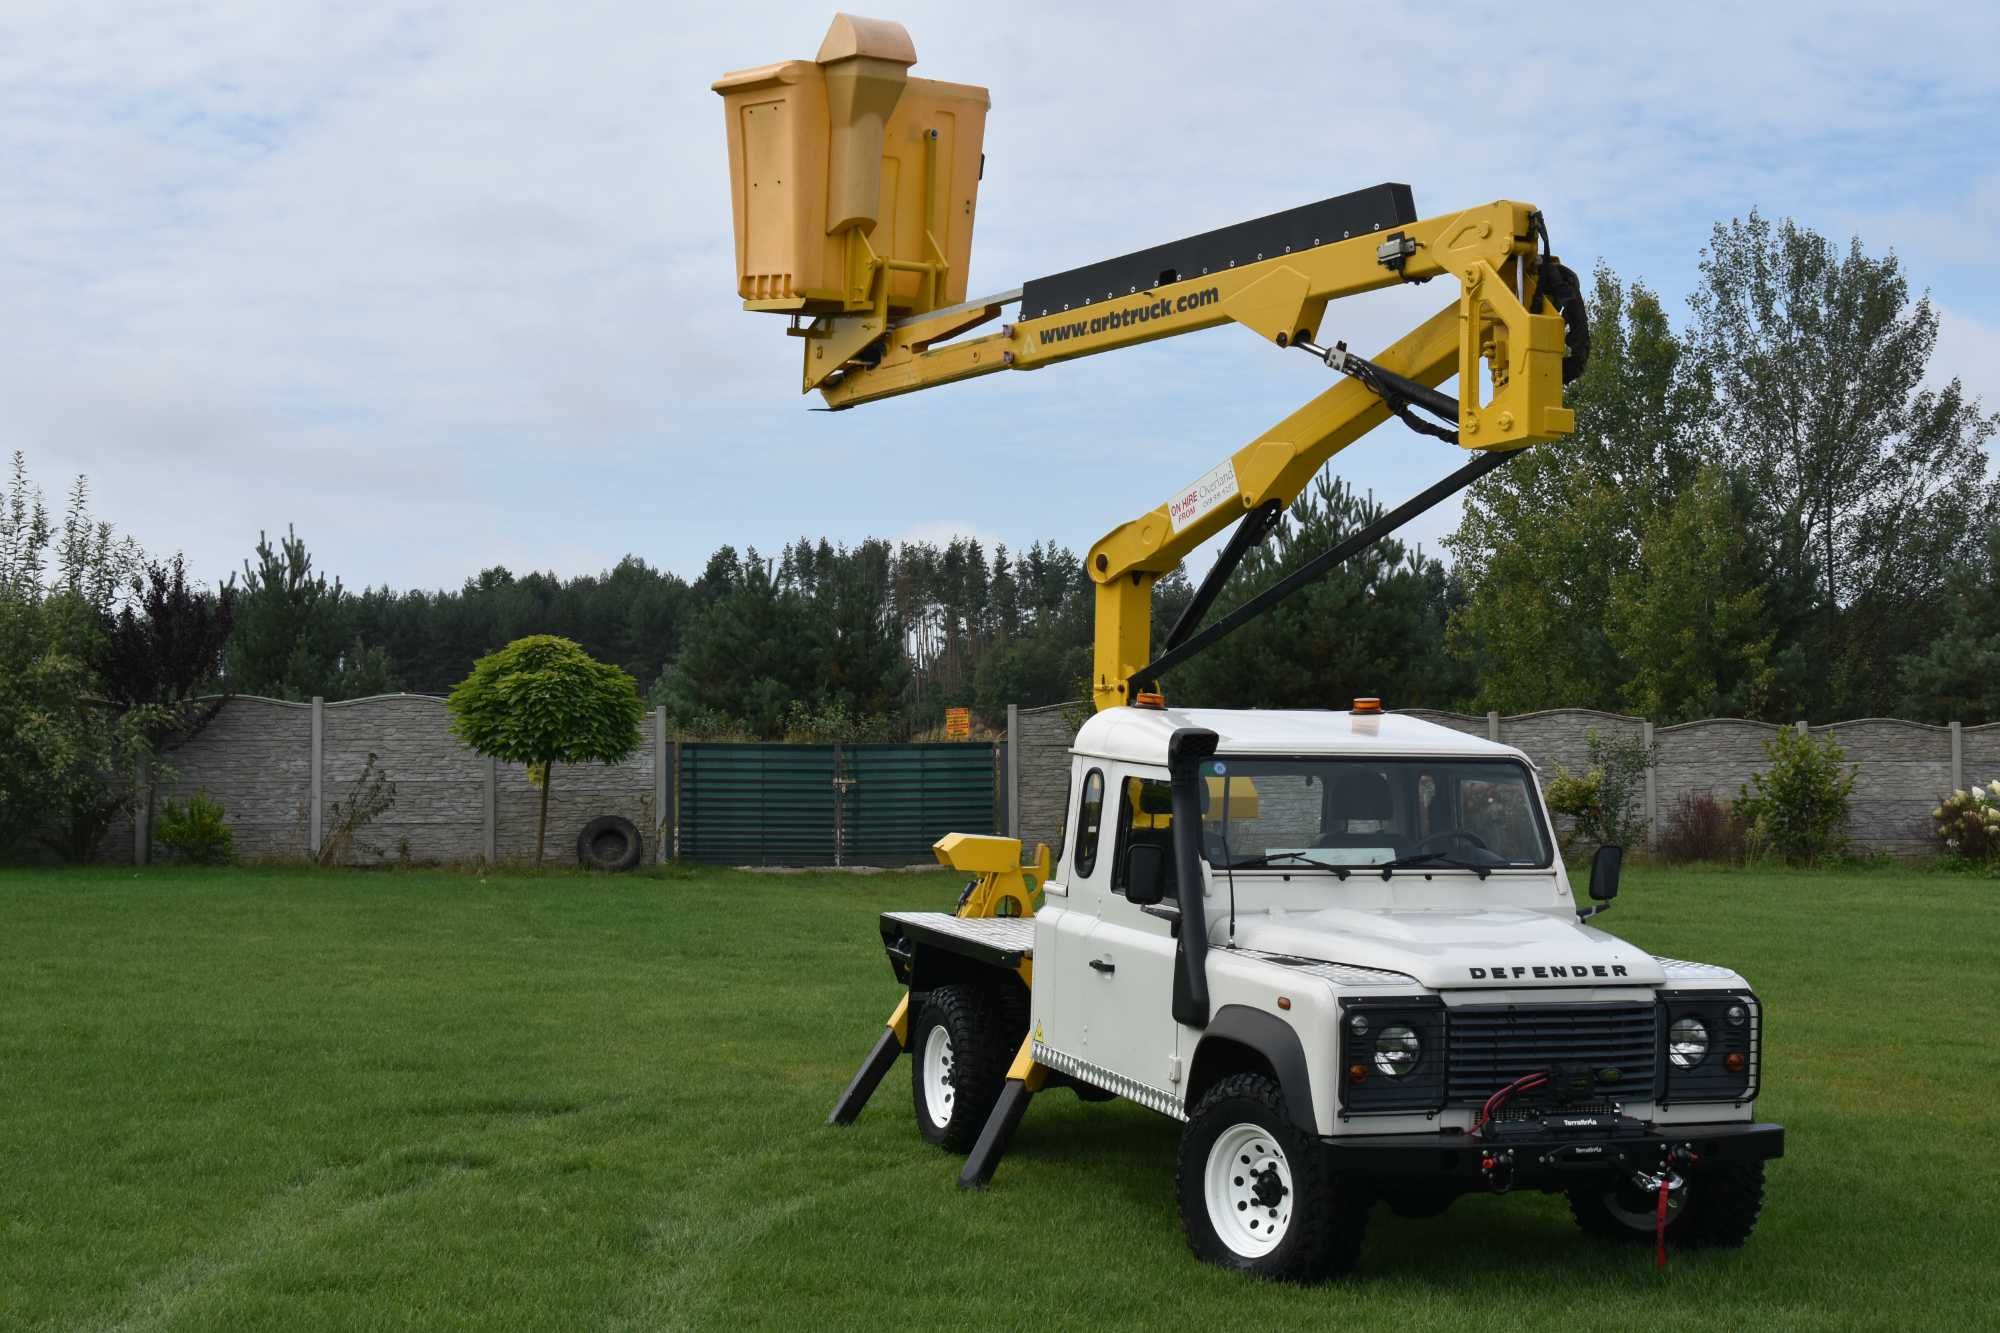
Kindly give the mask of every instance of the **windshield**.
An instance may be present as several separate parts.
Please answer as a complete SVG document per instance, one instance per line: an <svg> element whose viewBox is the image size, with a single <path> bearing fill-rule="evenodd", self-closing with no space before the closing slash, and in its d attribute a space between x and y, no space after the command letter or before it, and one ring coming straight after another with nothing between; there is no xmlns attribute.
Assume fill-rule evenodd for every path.
<svg viewBox="0 0 2000 1333"><path fill-rule="evenodd" d="M1203 854L1215 867L1371 867L1422 856L1443 869L1459 864L1483 868L1544 868L1552 863L1548 836L1526 766L1514 760L1386 759L1248 759L1221 757L1202 764Z"/></svg>

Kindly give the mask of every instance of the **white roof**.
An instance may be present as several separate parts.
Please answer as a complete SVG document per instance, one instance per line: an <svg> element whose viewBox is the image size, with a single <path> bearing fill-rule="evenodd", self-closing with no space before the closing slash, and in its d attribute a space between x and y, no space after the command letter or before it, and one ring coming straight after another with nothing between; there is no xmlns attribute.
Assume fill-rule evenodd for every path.
<svg viewBox="0 0 2000 1333"><path fill-rule="evenodd" d="M1231 754L1409 755L1526 758L1517 749L1404 714L1357 714L1345 711L1309 710L1162 709L1119 707L1098 712L1083 725L1072 748L1076 754L1165 767L1169 737L1179 728L1206 728L1218 734L1218 754Z"/></svg>

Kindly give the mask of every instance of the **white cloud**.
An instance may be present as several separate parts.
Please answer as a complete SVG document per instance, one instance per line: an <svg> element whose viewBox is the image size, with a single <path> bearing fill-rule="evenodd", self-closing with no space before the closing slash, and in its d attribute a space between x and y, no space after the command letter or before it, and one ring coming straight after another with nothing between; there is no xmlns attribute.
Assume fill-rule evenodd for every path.
<svg viewBox="0 0 2000 1333"><path fill-rule="evenodd" d="M1228 330L1029 376L1005 376L826 417L794 397L796 344L734 306L717 74L814 49L832 6L745 4L705 11L629 0L563 5L445 4L14 3L0 17L1 382L11 431L45 485L88 470L106 516L213 577L237 566L260 529L296 522L322 566L359 583L450 584L493 562L570 571L628 550L692 574L712 547L956 528L1015 545L1048 536L1082 549L1320 388L1325 372ZM1496 53L1490 9L1430 10L1387 47L1378 11L1304 4L1224 23L1206 3L989 10L902 0L926 75L987 83L994 91L973 283L980 290L1386 178L1410 181L1429 210L1508 194L1539 201L1573 263L1598 255L1673 292L1684 285L1710 220L1756 205L1808 219L1960 207L1962 143L1979 142L1996 109L1993 12L1940 13L1913 25L1887 7L1740 6L1721 18L1583 7L1536 23L1561 39ZM1398 499L1454 465L1443 447L1387 435L1361 443L1340 464L1357 484ZM1383 342L1444 297L1398 291L1337 308L1336 331L1361 346ZM1955 290L1948 342L1971 368L2000 312L1992 288ZM1936 283L1952 258L1905 245L1918 286Z"/></svg>

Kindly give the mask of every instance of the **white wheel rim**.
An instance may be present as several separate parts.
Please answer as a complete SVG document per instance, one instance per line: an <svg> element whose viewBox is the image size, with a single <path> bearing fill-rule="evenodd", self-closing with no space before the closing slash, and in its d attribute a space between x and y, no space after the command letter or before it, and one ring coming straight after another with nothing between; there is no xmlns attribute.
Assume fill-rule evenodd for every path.
<svg viewBox="0 0 2000 1333"><path fill-rule="evenodd" d="M1286 1236L1295 1199L1293 1177L1284 1152L1270 1132L1256 1124L1244 1123L1225 1129L1210 1148L1204 1173L1205 1202L1212 1229L1227 1248L1245 1258L1259 1258L1272 1252Z"/></svg>
<svg viewBox="0 0 2000 1333"><path fill-rule="evenodd" d="M924 1045L922 1070L926 1111L934 1126L939 1129L949 1128L955 1096L951 1076L953 1069L954 1053L950 1035L944 1026L940 1025L931 1029Z"/></svg>

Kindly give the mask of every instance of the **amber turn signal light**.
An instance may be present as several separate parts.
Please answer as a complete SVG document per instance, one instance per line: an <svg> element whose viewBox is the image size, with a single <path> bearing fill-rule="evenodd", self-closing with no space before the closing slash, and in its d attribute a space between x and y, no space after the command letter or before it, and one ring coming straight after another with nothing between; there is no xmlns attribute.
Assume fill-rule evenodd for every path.
<svg viewBox="0 0 2000 1333"><path fill-rule="evenodd" d="M1351 1064L1348 1070L1348 1075L1351 1083L1358 1084L1365 1082L1368 1074L1367 1065L1360 1063Z"/></svg>
<svg viewBox="0 0 2000 1333"><path fill-rule="evenodd" d="M1745 1071L1746 1063L1745 1055L1741 1052L1730 1052L1725 1056L1724 1063L1725 1069L1732 1074L1739 1074Z"/></svg>

